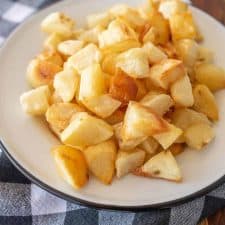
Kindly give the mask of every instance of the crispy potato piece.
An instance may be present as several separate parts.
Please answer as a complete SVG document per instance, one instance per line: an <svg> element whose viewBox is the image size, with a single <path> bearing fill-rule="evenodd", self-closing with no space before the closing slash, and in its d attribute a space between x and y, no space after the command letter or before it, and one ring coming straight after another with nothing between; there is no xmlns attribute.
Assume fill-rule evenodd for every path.
<svg viewBox="0 0 225 225"><path fill-rule="evenodd" d="M116 175L119 179L120 178L126 175L131 172L132 172L139 167L143 165L145 158L145 152L142 150L137 148L133 150L128 152L127 151L119 150L116 161L115 166L116 164Z"/></svg>
<svg viewBox="0 0 225 225"><path fill-rule="evenodd" d="M155 85L150 78L147 78L142 80L145 82L145 85L148 91L157 91L157 92L159 91L161 93L167 94L167 91L169 90L166 90L160 87Z"/></svg>
<svg viewBox="0 0 225 225"><path fill-rule="evenodd" d="M115 143L111 140L109 140L93 146L91 146L84 150L84 154L88 165L88 167L92 174L96 176L101 182L107 185L111 183L112 180L114 175L115 165L116 155L117 151Z"/></svg>
<svg viewBox="0 0 225 225"><path fill-rule="evenodd" d="M151 67L149 77L152 81L155 86L158 86L162 88L167 90L171 84L178 80L185 75L185 70L182 61L173 59L167 59L160 62L160 63L155 65Z"/></svg>
<svg viewBox="0 0 225 225"><path fill-rule="evenodd" d="M187 11L188 12L182 12L176 13L171 16L169 20L170 24L171 34L172 32L172 37L173 41L176 41L182 39L194 39L196 40L198 36L198 33L196 25L195 25L193 17L191 12Z"/></svg>
<svg viewBox="0 0 225 225"><path fill-rule="evenodd" d="M163 60L168 58L166 54L159 48L150 42L148 42L143 45L144 52L145 51L147 53L148 57L149 63L153 65L154 64L160 63Z"/></svg>
<svg viewBox="0 0 225 225"><path fill-rule="evenodd" d="M148 89L147 89L145 80L141 79L136 79L135 82L138 88L137 95L136 94L136 99L134 100L139 101L148 93Z"/></svg>
<svg viewBox="0 0 225 225"><path fill-rule="evenodd" d="M106 12L102 12L104 13L91 14L87 16L87 24L89 28L93 28L97 26L98 25L102 26L102 27L106 28L111 21L112 17L110 13Z"/></svg>
<svg viewBox="0 0 225 225"><path fill-rule="evenodd" d="M178 0L166 0L164 1L160 1L159 9L159 13L160 11L166 19L172 18L173 14L181 12L182 13L187 11L188 10L188 6L185 2Z"/></svg>
<svg viewBox="0 0 225 225"><path fill-rule="evenodd" d="M83 100L83 104L92 112L96 114L98 116L102 118L106 118L113 114L120 106L121 104L121 102L111 97L110 95L106 94L96 97L95 97L88 99Z"/></svg>
<svg viewBox="0 0 225 225"><path fill-rule="evenodd" d="M201 64L195 67L195 77L198 82L202 84L204 84L212 91L216 91L225 88L225 73L224 69L212 64L207 64Z"/></svg>
<svg viewBox="0 0 225 225"><path fill-rule="evenodd" d="M183 130L185 130L190 126L197 123L205 123L209 125L211 124L207 117L202 113L197 112L191 109L183 108L179 109L177 109L173 112L171 117L172 121L173 124L178 127L182 129Z"/></svg>
<svg viewBox="0 0 225 225"><path fill-rule="evenodd" d="M132 40L137 41L137 36L135 32L124 20L120 19L116 19L111 22L108 27L107 30L103 31L99 36L99 44L100 48L104 50L107 47L111 46L111 47L118 43L121 43L125 41Z"/></svg>
<svg viewBox="0 0 225 225"><path fill-rule="evenodd" d="M116 61L118 54L114 53L112 53L107 55L106 55L103 60L102 63L102 70L106 73L110 74L111 75L115 75L116 73Z"/></svg>
<svg viewBox="0 0 225 225"><path fill-rule="evenodd" d="M67 69L60 72L55 75L53 85L57 94L61 97L64 102L69 102L73 99L78 88L80 78L78 74L77 74L75 70Z"/></svg>
<svg viewBox="0 0 225 225"><path fill-rule="evenodd" d="M56 164L58 170L63 179L75 189L79 189L86 185L88 181L88 170L86 162L84 156L81 151L78 150L74 148L67 146L62 145L60 146L54 147L52 150L52 154Z"/></svg>
<svg viewBox="0 0 225 225"><path fill-rule="evenodd" d="M146 139L148 138L146 136L130 140L124 140L122 136L122 129L123 123L118 123L113 126L115 134L115 136L118 142L119 146L120 149L127 150L131 150L138 146L141 143Z"/></svg>
<svg viewBox="0 0 225 225"><path fill-rule="evenodd" d="M29 64L27 68L27 79L30 85L34 88L38 87L42 85L46 85L51 84L54 78L55 74L61 71L62 69L61 67L51 62L45 60L45 61L38 59L33 59Z"/></svg>
<svg viewBox="0 0 225 225"><path fill-rule="evenodd" d="M86 147L100 143L112 137L113 133L113 128L108 124L104 121L100 119L90 115L88 113L84 112L77 112L73 117L73 119L66 129L62 132L61 136L61 140L64 144L79 148L79 149L83 149Z"/></svg>
<svg viewBox="0 0 225 225"><path fill-rule="evenodd" d="M168 150L174 155L172 156L176 156L179 155L183 152L185 147L183 146L185 145L177 143L172 145L171 145Z"/></svg>
<svg viewBox="0 0 225 225"><path fill-rule="evenodd" d="M138 31L146 22L146 21L140 14L136 9L128 7L127 5L123 4L118 4L114 6L110 9L110 14L115 18L121 18L129 24L133 29Z"/></svg>
<svg viewBox="0 0 225 225"><path fill-rule="evenodd" d="M209 125L204 123L198 123L190 126L184 133L185 140L188 146L197 150L201 150L205 145L209 143L214 139L215 135L213 128Z"/></svg>
<svg viewBox="0 0 225 225"><path fill-rule="evenodd" d="M83 48L84 44L84 42L80 40L68 40L61 42L57 47L58 51L62 54L67 56L71 56L73 55Z"/></svg>
<svg viewBox="0 0 225 225"><path fill-rule="evenodd" d="M120 123L124 120L125 113L124 110L118 109L112 114L112 115L106 118L105 119L106 122L112 125L114 125Z"/></svg>
<svg viewBox="0 0 225 225"><path fill-rule="evenodd" d="M165 94L154 94L154 92L150 92L139 102L142 104L150 108L156 112L161 116L162 116L167 112L168 112L170 108L174 105L174 102L170 96Z"/></svg>
<svg viewBox="0 0 225 225"><path fill-rule="evenodd" d="M116 66L120 68L122 70L127 74L132 77L137 78L144 78L149 76L150 69L149 68L148 60L148 56L146 52L141 48L133 48L121 54L117 57L117 62Z"/></svg>
<svg viewBox="0 0 225 225"><path fill-rule="evenodd" d="M214 121L217 121L219 118L219 112L217 104L214 96L211 92L207 86L199 84L195 86L193 91L194 97L194 109L199 112L204 113L209 118Z"/></svg>
<svg viewBox="0 0 225 225"><path fill-rule="evenodd" d="M75 54L69 58L67 62L73 66L80 74L87 68L94 63L100 63L101 59L102 59L102 55L100 51L96 45L92 44L89 44L83 48Z"/></svg>
<svg viewBox="0 0 225 225"><path fill-rule="evenodd" d="M175 48L176 46L177 53L179 57L184 63L187 67L193 67L198 59L199 57L199 47L197 43L192 39L181 39L175 43Z"/></svg>
<svg viewBox="0 0 225 225"><path fill-rule="evenodd" d="M56 33L53 33L49 35L44 42L44 49L56 51L59 44L63 41L64 41L64 38L60 35Z"/></svg>
<svg viewBox="0 0 225 225"><path fill-rule="evenodd" d="M57 103L62 103L63 101L61 97L54 91L53 92L50 98L50 105Z"/></svg>
<svg viewBox="0 0 225 225"><path fill-rule="evenodd" d="M44 50L42 53L37 56L37 58L43 61L47 61L57 65L61 67L62 67L64 62L62 57L61 56L57 51L53 50Z"/></svg>
<svg viewBox="0 0 225 225"><path fill-rule="evenodd" d="M48 86L42 86L24 93L20 96L20 103L22 107L25 112L31 115L44 115L47 110L49 106L50 100L50 94L51 96L50 90Z"/></svg>
<svg viewBox="0 0 225 225"><path fill-rule="evenodd" d="M194 102L194 99L192 90L192 86L189 78L188 75L185 75L171 85L170 92L171 90L171 95L173 99L177 105L185 107L189 107L193 106Z"/></svg>
<svg viewBox="0 0 225 225"><path fill-rule="evenodd" d="M162 119L159 115L149 108L144 106L139 103L131 101L128 106L128 108L125 115L124 122L122 130L122 139L126 141L129 140L140 138L147 136L150 136L155 134L164 132L168 130L168 125L166 121Z"/></svg>
<svg viewBox="0 0 225 225"><path fill-rule="evenodd" d="M98 37L104 29L101 25L97 25L97 26L88 30L86 30L83 32L78 36L78 40L80 40L84 42L85 43L93 43L97 45L98 45Z"/></svg>
<svg viewBox="0 0 225 225"><path fill-rule="evenodd" d="M157 153L157 150L159 146L159 144L153 137L149 137L141 143L138 147L139 147L145 151L147 153L151 155L153 155Z"/></svg>
<svg viewBox="0 0 225 225"><path fill-rule="evenodd" d="M94 97L98 97L106 93L106 82L105 77L103 73L99 64L92 64L86 69L82 72L80 82L79 96L79 100L85 104L85 101Z"/></svg>
<svg viewBox="0 0 225 225"><path fill-rule="evenodd" d="M111 78L111 80L109 90L109 94L114 98L119 100L124 105L128 104L130 100L135 100L137 95L138 89L138 88L135 81L132 77L128 76L122 71L118 71L116 75Z"/></svg>
<svg viewBox="0 0 225 225"><path fill-rule="evenodd" d="M70 103L55 103L49 107L45 115L46 117L47 122L49 123L54 130L58 130L58 132L61 132L68 126L73 115L78 112L83 112L84 110L83 108L76 104Z"/></svg>
<svg viewBox="0 0 225 225"><path fill-rule="evenodd" d="M165 54L166 54L168 58L172 58L176 59L178 58L177 56L177 52L175 47L173 43L169 42L168 42L165 44L158 47L162 49L160 50L163 50Z"/></svg>
<svg viewBox="0 0 225 225"><path fill-rule="evenodd" d="M168 127L168 131L158 134L153 135L154 139L156 139L159 143L164 149L167 149L182 135L183 131L179 128L173 125L168 123L167 125Z"/></svg>
<svg viewBox="0 0 225 225"><path fill-rule="evenodd" d="M157 43L153 42L155 44L165 44L169 41L170 35L170 31L169 24L168 20L164 18L162 14L158 11L156 10L152 10L149 16L150 24L155 28L157 33L158 33L157 38ZM147 41L152 41L150 40L149 40Z"/></svg>
<svg viewBox="0 0 225 225"><path fill-rule="evenodd" d="M74 30L75 23L72 19L66 16L62 13L56 12L50 14L42 21L41 26L42 31L43 31L50 34L55 33L56 33L64 37L70 37L72 34L73 28Z"/></svg>
<svg viewBox="0 0 225 225"><path fill-rule="evenodd" d="M146 43L151 42L156 45L160 44L159 43L159 38L160 34L158 29L156 27L152 27L151 24L149 27L147 26L145 31L141 34L140 39L143 43Z"/></svg>
<svg viewBox="0 0 225 225"><path fill-rule="evenodd" d="M159 153L148 160L140 169L135 172L135 175L144 176L152 178L158 178L165 179L170 181L181 182L182 178L181 172L176 161L174 157L170 151L165 150Z"/></svg>

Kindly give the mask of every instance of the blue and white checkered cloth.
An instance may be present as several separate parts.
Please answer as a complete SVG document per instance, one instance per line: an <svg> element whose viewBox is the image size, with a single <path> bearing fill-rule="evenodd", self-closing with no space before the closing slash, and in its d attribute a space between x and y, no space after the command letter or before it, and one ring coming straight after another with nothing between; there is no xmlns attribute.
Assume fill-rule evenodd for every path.
<svg viewBox="0 0 225 225"><path fill-rule="evenodd" d="M172 208L164 209L157 209L146 212L124 212L116 211L98 210L74 204L54 196L38 187L25 177L9 162L4 153L0 151L0 225L195 225L204 218L214 213L219 209L225 207L225 184L205 196L199 198L190 202ZM0 0L0 43L2 43L12 30L26 18L38 10L56 1L52 0Z"/></svg>

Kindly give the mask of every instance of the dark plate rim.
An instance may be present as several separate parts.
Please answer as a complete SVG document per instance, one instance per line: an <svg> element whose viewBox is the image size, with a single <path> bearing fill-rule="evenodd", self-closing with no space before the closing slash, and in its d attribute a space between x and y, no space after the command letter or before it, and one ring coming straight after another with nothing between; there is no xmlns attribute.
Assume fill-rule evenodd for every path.
<svg viewBox="0 0 225 225"><path fill-rule="evenodd" d="M220 185L225 182L225 175L224 175L216 181L209 185L189 195L170 201L154 204L150 204L135 206L120 206L116 205L106 204L97 203L81 199L64 193L46 184L39 179L33 175L17 162L15 158L11 155L9 150L5 147L4 142L1 137L0 142L0 148L5 154L12 163L22 174L30 179L33 183L37 185L41 188L56 196L60 198L76 204L97 209L115 210L136 212L141 211L147 211L151 210L156 209L170 208L193 200L206 194ZM2 51L6 46L8 42L17 32L21 27L29 22L41 13L48 10L49 8L53 8L56 5L61 3L57 2L39 11L34 15L32 15L17 27L9 36L2 45L0 49L0 55ZM195 7L191 6L193 8L218 23L223 29L224 27L221 23L205 12Z"/></svg>

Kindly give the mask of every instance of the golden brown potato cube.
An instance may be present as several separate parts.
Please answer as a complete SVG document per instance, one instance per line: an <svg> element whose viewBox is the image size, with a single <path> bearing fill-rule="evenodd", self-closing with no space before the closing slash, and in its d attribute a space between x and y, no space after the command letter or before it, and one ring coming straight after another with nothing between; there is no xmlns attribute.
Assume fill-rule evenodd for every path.
<svg viewBox="0 0 225 225"><path fill-rule="evenodd" d="M79 40L68 40L61 42L57 47L58 51L62 54L67 56L71 56L77 53L77 52L83 48L84 44L84 42Z"/></svg>
<svg viewBox="0 0 225 225"><path fill-rule="evenodd" d="M72 101L77 91L80 79L80 78L76 71L72 69L64 69L64 70L60 72L55 75L53 85L56 92L61 98L64 102L68 102Z"/></svg>
<svg viewBox="0 0 225 225"><path fill-rule="evenodd" d="M134 78L131 77L126 75L123 71L118 71L117 74L112 77L110 82L109 93L113 98L117 99L124 104L128 104L130 100L135 100L137 95L138 89L138 88L134 79Z"/></svg>
<svg viewBox="0 0 225 225"><path fill-rule="evenodd" d="M89 99L100 96L106 93L106 86L105 77L103 73L99 64L92 64L86 69L82 72L80 82L79 96L79 100L82 102L84 102Z"/></svg>
<svg viewBox="0 0 225 225"><path fill-rule="evenodd" d="M155 65L151 67L149 77L152 81L155 86L158 86L162 88L167 90L170 86L173 83L178 80L185 75L185 70L182 61L173 59L166 59Z"/></svg>
<svg viewBox="0 0 225 225"><path fill-rule="evenodd" d="M113 126L116 139L117 139L119 146L120 149L127 150L131 150L138 146L138 145L144 141L147 137L145 136L142 137L129 140L124 140L122 136L122 128L123 124L122 122L117 124L116 124Z"/></svg>
<svg viewBox="0 0 225 225"><path fill-rule="evenodd" d="M198 123L205 123L209 125L211 124L209 120L208 119L205 114L197 112L191 109L183 108L179 109L177 109L173 112L171 117L172 121L173 124L178 127L182 129L182 130L186 130L187 128L193 124Z"/></svg>
<svg viewBox="0 0 225 225"><path fill-rule="evenodd" d="M141 48L133 48L121 54L117 57L117 62L116 66L122 70L128 75L134 78L144 78L149 76L150 68L149 70L148 56L146 52Z"/></svg>
<svg viewBox="0 0 225 225"><path fill-rule="evenodd" d="M57 50L58 45L63 41L64 41L64 38L60 35L56 33L53 33L49 35L44 42L44 48L48 50L55 50L53 51Z"/></svg>
<svg viewBox="0 0 225 225"><path fill-rule="evenodd" d="M38 87L42 85L46 85L51 84L54 78L55 74L61 71L62 69L61 67L53 63L48 61L44 61L39 59L33 59L29 64L27 70L27 79L29 83L33 88Z"/></svg>
<svg viewBox="0 0 225 225"><path fill-rule="evenodd" d="M51 95L49 87L46 85L27 91L20 96L20 103L24 111L29 114L38 116L40 115L44 115L47 110L49 106L50 100L50 95Z"/></svg>
<svg viewBox="0 0 225 225"><path fill-rule="evenodd" d="M68 59L67 63L71 65L74 69L76 69L79 74L81 74L83 71L84 70L90 66L95 63L100 63L101 59L102 59L102 55L100 51L96 45L92 44L88 44L83 48L69 58Z"/></svg>
<svg viewBox="0 0 225 225"><path fill-rule="evenodd" d="M137 93L135 101L136 99L136 101L140 101L148 92L148 87L147 89L146 83L144 79L136 79L135 82L137 86L138 90Z"/></svg>
<svg viewBox="0 0 225 225"><path fill-rule="evenodd" d="M72 117L75 113L84 111L84 109L79 106L79 105L71 103L58 103L51 105L48 109L45 115L46 117L47 122L56 130L57 130L60 132L62 132L69 124Z"/></svg>
<svg viewBox="0 0 225 225"><path fill-rule="evenodd" d="M92 174L96 176L101 182L107 185L111 183L114 175L115 167L115 163L117 151L115 143L111 140L109 140L99 144L91 146L84 150L84 154L88 165L88 168Z"/></svg>
<svg viewBox="0 0 225 225"><path fill-rule="evenodd" d="M87 24L89 28L92 28L97 26L98 25L102 26L103 27L107 27L110 22L112 18L112 16L107 12L102 12L104 13L92 14L88 15L87 18Z"/></svg>
<svg viewBox="0 0 225 225"><path fill-rule="evenodd" d="M178 0L167 0L163 1L160 1L159 10L163 15L166 19L172 18L173 14L181 12L182 14L182 12L186 12L188 10L188 6L185 2Z"/></svg>
<svg viewBox="0 0 225 225"><path fill-rule="evenodd" d="M78 112L73 116L73 120L70 123L62 133L61 136L61 140L64 144L79 148L79 149L83 149L86 147L97 144L106 140L113 136L113 128L103 120L100 119L90 115L88 113L84 112Z"/></svg>
<svg viewBox="0 0 225 225"><path fill-rule="evenodd" d="M43 31L50 34L55 33L56 33L64 37L70 37L72 34L73 28L74 30L75 23L72 19L62 13L58 12L55 12L50 14L42 21L41 26L42 31Z"/></svg>
<svg viewBox="0 0 225 225"><path fill-rule="evenodd" d="M149 108L144 106L139 103L135 102L130 102L127 109L124 120L122 131L122 139L125 140L130 140L140 138L147 136L151 136L158 133L166 132L168 129L168 125L166 121L152 110Z"/></svg>
<svg viewBox="0 0 225 225"><path fill-rule="evenodd" d="M74 148L67 146L62 145L60 146L54 147L52 150L52 154L53 156L58 170L63 179L75 189L79 189L86 185L86 184L88 180L88 170L86 161L82 152Z"/></svg>
<svg viewBox="0 0 225 225"><path fill-rule="evenodd" d="M119 150L116 161L115 166L116 164L116 174L118 178L120 178L126 175L131 172L132 172L139 167L143 165L145 158L145 152L142 150L137 148L133 150L128 152L128 151Z"/></svg>
<svg viewBox="0 0 225 225"><path fill-rule="evenodd" d="M177 13L172 15L170 19L169 19L173 42L181 39L197 39L198 35L198 32L191 12L187 11L188 12L183 12Z"/></svg>
<svg viewBox="0 0 225 225"><path fill-rule="evenodd" d="M168 131L158 134L153 135L154 139L156 139L159 143L164 149L167 149L182 135L183 131L179 128L173 125L174 124L167 124L168 128Z"/></svg>
<svg viewBox="0 0 225 225"><path fill-rule="evenodd" d="M84 99L83 102L83 104L92 112L96 114L98 116L102 118L106 118L113 114L120 106L121 104L121 102L113 98L108 94L107 94L99 96L88 99Z"/></svg>
<svg viewBox="0 0 225 225"><path fill-rule="evenodd" d="M145 51L147 53L149 62L151 64L155 64L159 63L163 60L167 58L167 55L159 48L152 43L150 42L148 42L143 45L144 52Z"/></svg>
<svg viewBox="0 0 225 225"><path fill-rule="evenodd" d="M198 53L198 63L207 63L209 64L213 62L214 60L214 55L212 51L207 48L203 47L204 46L199 46Z"/></svg>
<svg viewBox="0 0 225 225"><path fill-rule="evenodd" d="M135 173L136 175L148 177L152 178L156 178L165 179L171 181L180 182L182 179L182 177L180 169L174 157L170 151L164 150L151 158L138 170Z"/></svg>
<svg viewBox="0 0 225 225"><path fill-rule="evenodd" d="M203 113L209 118L214 121L217 121L219 118L219 112L215 97L214 96L207 86L199 84L195 86L193 91L194 97L194 106L193 108L197 111Z"/></svg>
<svg viewBox="0 0 225 225"><path fill-rule="evenodd" d="M212 64L207 64L207 63L205 64L201 64L196 66L195 71L195 77L198 82L202 84L204 84L212 91L216 91L225 88L225 73L224 69Z"/></svg>
<svg viewBox="0 0 225 225"><path fill-rule="evenodd" d="M205 145L209 143L214 139L215 135L213 128L209 125L204 123L198 123L191 125L184 133L185 141L189 147L193 148L197 150L201 150Z"/></svg>
<svg viewBox="0 0 225 225"><path fill-rule="evenodd" d="M153 92L149 92L140 102L142 104L150 108L160 115L162 116L167 112L168 112L170 108L174 105L174 102L170 96L165 94L153 94Z"/></svg>
<svg viewBox="0 0 225 225"><path fill-rule="evenodd" d="M124 41L131 40L137 40L137 36L135 32L126 22L121 19L114 19L109 25L107 29L100 34L98 38L99 40L99 46L102 50L103 49L107 47L112 46L117 43L120 43Z"/></svg>
<svg viewBox="0 0 225 225"><path fill-rule="evenodd" d="M152 26L153 27L155 28L158 34L157 37L157 44L165 44L169 41L170 35L170 31L169 24L168 20L164 18L162 14L156 10L152 10L151 14L150 12L150 17L149 19ZM150 39L149 41L151 41Z"/></svg>
<svg viewBox="0 0 225 225"><path fill-rule="evenodd" d="M170 89L171 95L173 99L177 105L185 107L189 107L193 106L194 102L194 99L192 90L192 86L189 78L188 75L185 75L178 80L172 84Z"/></svg>
<svg viewBox="0 0 225 225"><path fill-rule="evenodd" d="M191 39L180 39L182 40L178 40L175 44L176 50L179 57L184 63L187 67L193 67L198 59L199 57L199 47L195 40Z"/></svg>

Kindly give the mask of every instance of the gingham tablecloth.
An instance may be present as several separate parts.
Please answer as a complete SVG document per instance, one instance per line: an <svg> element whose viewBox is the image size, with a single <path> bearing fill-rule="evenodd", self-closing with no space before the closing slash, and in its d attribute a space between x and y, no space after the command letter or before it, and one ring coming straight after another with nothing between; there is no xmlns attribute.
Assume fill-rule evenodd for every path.
<svg viewBox="0 0 225 225"><path fill-rule="evenodd" d="M225 207L225 184L221 186L207 195L190 202L171 208L160 210L157 209L146 212L137 212L139 213L101 210L98 210L73 204L54 196L38 187L20 173L9 161L4 154L0 150L0 225L196 225L202 219L212 214L222 207ZM48 0L0 0L0 42L2 43L12 30L26 18L36 11L56 1Z"/></svg>

